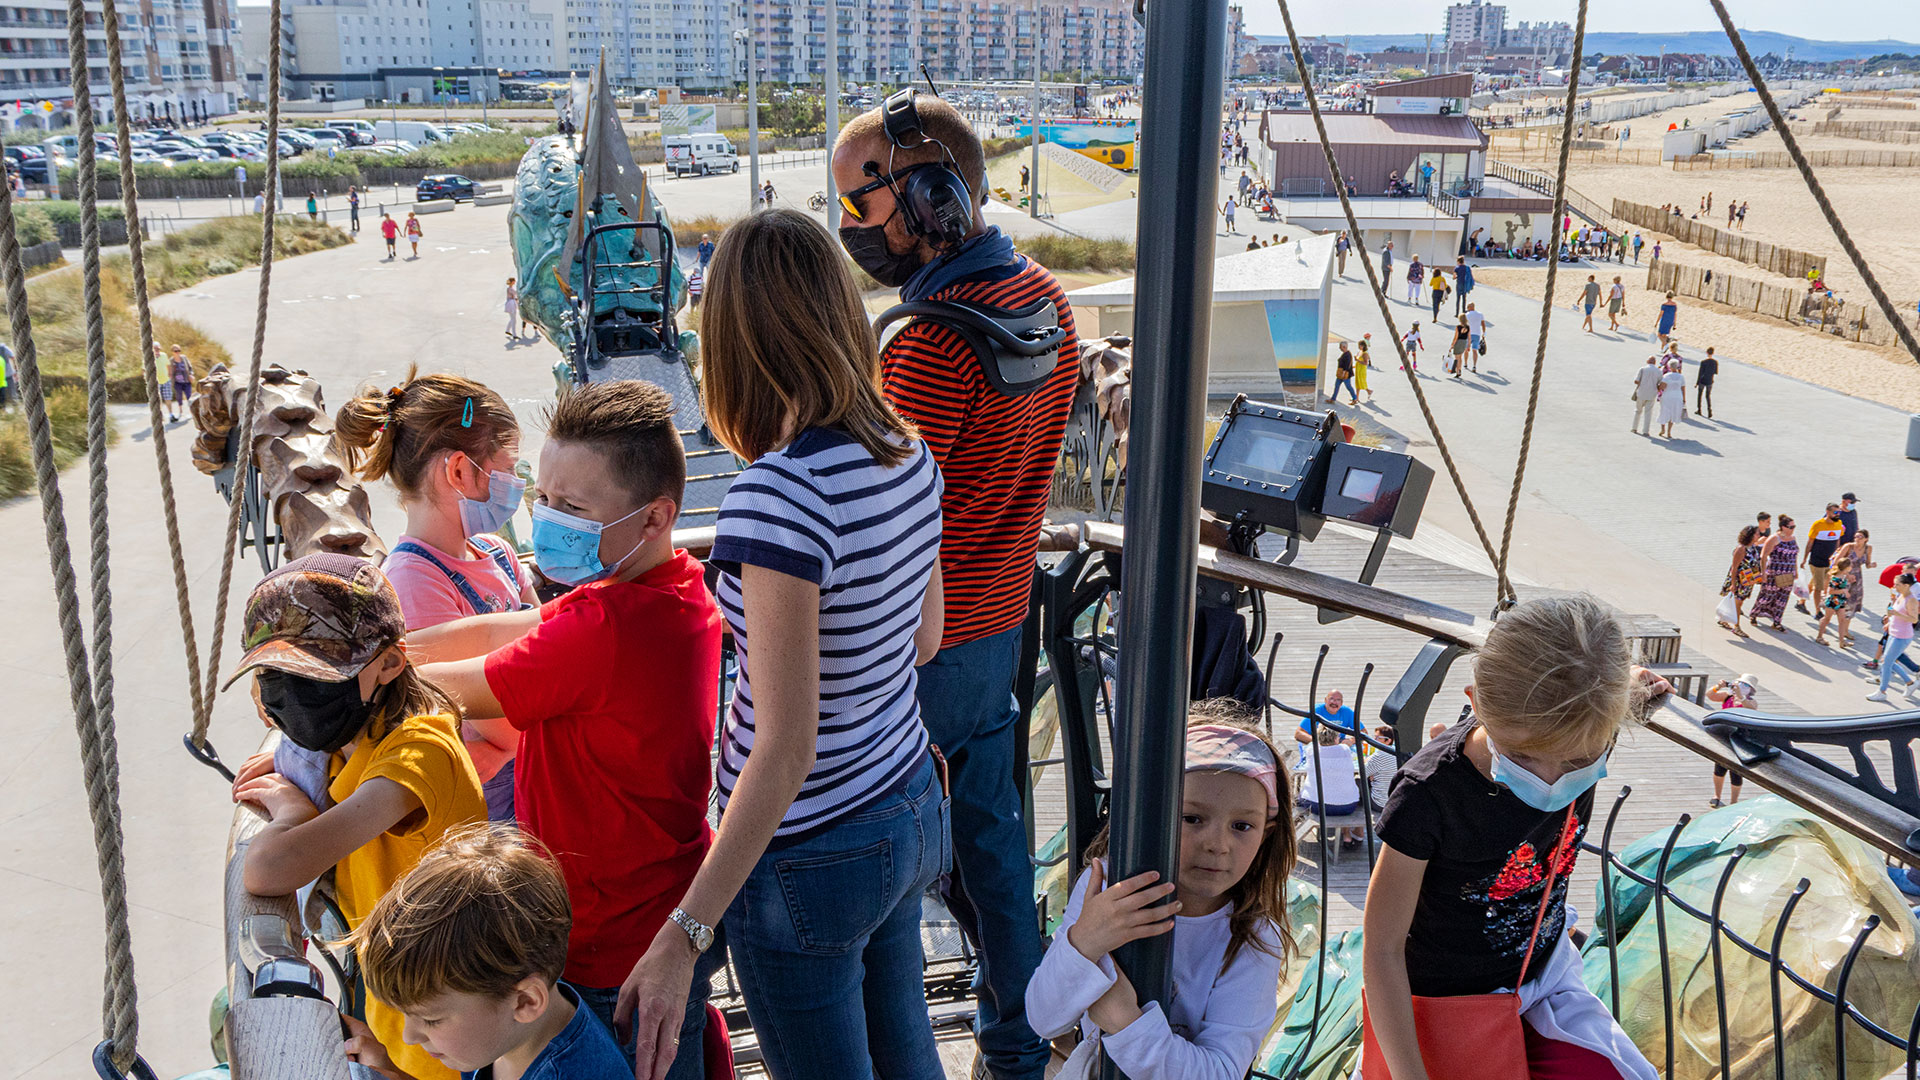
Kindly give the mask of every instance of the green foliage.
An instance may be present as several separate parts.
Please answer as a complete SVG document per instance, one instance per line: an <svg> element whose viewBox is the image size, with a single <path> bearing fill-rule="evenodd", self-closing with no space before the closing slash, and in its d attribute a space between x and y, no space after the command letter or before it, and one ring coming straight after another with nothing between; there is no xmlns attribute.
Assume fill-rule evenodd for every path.
<svg viewBox="0 0 1920 1080"><path fill-rule="evenodd" d="M1131 240L1087 237L1059 234L1027 237L1017 242L1020 251L1049 269L1062 271L1087 270L1099 272L1134 269L1136 262L1136 248Z"/></svg>
<svg viewBox="0 0 1920 1080"><path fill-rule="evenodd" d="M1409 67L1395 68L1391 75L1398 81L1405 81L1425 77L1425 72L1420 69Z"/></svg>
<svg viewBox="0 0 1920 1080"><path fill-rule="evenodd" d="M782 136L793 137L825 133L825 104L823 97L800 93L792 93L776 98L771 87L763 87L760 117L763 130Z"/></svg>
<svg viewBox="0 0 1920 1080"><path fill-rule="evenodd" d="M49 200L29 204L34 210L43 211L51 221L57 224L79 225L81 218L81 208L78 201L66 200ZM100 220L123 220L125 215L123 206L102 201L97 204L97 215Z"/></svg>
<svg viewBox="0 0 1920 1080"><path fill-rule="evenodd" d="M47 213L41 207L48 204L15 203L14 213L19 243L24 247L32 246L56 239L54 227Z"/></svg>

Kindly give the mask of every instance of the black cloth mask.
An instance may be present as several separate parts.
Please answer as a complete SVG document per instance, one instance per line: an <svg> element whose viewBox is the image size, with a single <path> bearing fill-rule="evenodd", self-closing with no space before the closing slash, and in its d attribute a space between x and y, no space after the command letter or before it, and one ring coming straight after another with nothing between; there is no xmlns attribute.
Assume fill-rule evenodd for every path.
<svg viewBox="0 0 1920 1080"><path fill-rule="evenodd" d="M350 678L340 683L329 683L272 669L260 669L257 674L261 704L279 729L295 745L312 752L330 754L346 746L367 726L373 710L372 702L361 701L358 678Z"/></svg>
<svg viewBox="0 0 1920 1080"><path fill-rule="evenodd" d="M917 253L913 252L903 255L893 253L888 247L885 235L886 221L877 225L864 227L844 226L839 229L839 236L844 248L855 263L884 287L897 288L906 282L922 265Z"/></svg>

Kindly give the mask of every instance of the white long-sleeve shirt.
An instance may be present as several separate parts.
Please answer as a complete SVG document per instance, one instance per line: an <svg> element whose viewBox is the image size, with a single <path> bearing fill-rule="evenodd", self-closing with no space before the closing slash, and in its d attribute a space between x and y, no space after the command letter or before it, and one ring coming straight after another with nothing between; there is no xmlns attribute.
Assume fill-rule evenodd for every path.
<svg viewBox="0 0 1920 1080"><path fill-rule="evenodd" d="M1085 1012L1117 982L1110 955L1093 964L1071 944L1067 932L1081 913L1088 876L1084 871L1075 883L1062 923L1028 988L1025 1001L1030 1024L1044 1038L1054 1038L1079 1025L1083 1039L1056 1080L1081 1080L1091 1075L1101 1045L1131 1080L1242 1080L1278 1014L1276 996L1282 964L1278 957L1249 945L1242 948L1231 967L1221 971L1230 938L1231 904L1208 916L1175 918L1172 955L1174 990L1168 1009L1149 1003L1140 1017L1119 1032L1102 1033ZM1277 952L1278 935L1269 923L1262 936Z"/></svg>

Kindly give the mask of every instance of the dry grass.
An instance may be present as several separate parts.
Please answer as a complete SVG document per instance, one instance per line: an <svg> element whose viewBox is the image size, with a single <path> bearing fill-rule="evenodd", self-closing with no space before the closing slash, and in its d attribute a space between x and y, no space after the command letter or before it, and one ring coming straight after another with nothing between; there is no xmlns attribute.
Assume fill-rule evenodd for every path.
<svg viewBox="0 0 1920 1080"><path fill-rule="evenodd" d="M0 498L12 498L32 490L34 486L34 470L24 413L17 407L0 412ZM61 387L48 390L47 403L57 468L63 468L84 453L86 402L84 391L74 387ZM117 433L110 425L108 432L109 444L117 439Z"/></svg>

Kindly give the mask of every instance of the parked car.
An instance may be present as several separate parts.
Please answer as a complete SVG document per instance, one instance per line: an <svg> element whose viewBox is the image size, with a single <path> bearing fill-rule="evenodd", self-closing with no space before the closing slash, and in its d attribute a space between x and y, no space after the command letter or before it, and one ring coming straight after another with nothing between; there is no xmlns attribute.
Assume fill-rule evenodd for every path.
<svg viewBox="0 0 1920 1080"><path fill-rule="evenodd" d="M296 129L284 129L279 133L282 139L289 141L305 150L311 150L317 148L317 143L309 133Z"/></svg>
<svg viewBox="0 0 1920 1080"><path fill-rule="evenodd" d="M27 146L6 146L5 151L6 166L10 171L19 173L25 183L48 184L53 182L54 159L39 147Z"/></svg>
<svg viewBox="0 0 1920 1080"><path fill-rule="evenodd" d="M465 177L453 174L437 174L424 177L417 183L416 200L422 202L445 198L456 201L471 200L477 192L477 183Z"/></svg>
<svg viewBox="0 0 1920 1080"><path fill-rule="evenodd" d="M341 122L330 122L326 129L339 133L345 146L352 147L362 147L371 146L375 141L370 124L364 129L341 126Z"/></svg>
<svg viewBox="0 0 1920 1080"><path fill-rule="evenodd" d="M337 150L346 149L349 145L345 133L328 128L311 129L305 133L309 139L315 143L315 149L323 151L330 148Z"/></svg>

